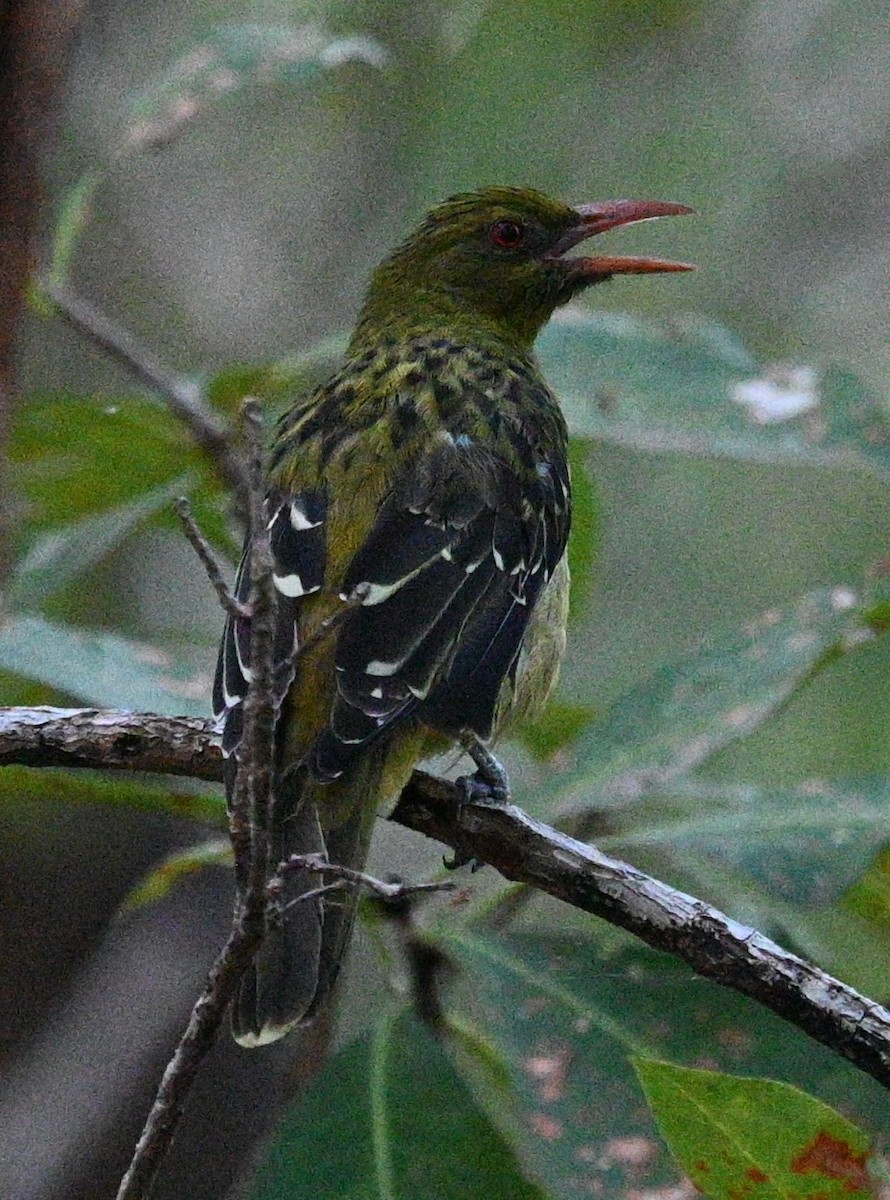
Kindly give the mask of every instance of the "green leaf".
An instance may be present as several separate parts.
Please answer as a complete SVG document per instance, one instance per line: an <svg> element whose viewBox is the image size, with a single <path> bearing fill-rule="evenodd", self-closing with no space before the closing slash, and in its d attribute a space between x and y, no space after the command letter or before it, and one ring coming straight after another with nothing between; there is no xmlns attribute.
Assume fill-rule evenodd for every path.
<svg viewBox="0 0 890 1200"><path fill-rule="evenodd" d="M669 788L648 793L644 802L610 811L609 832L596 841L606 851L632 855L635 850L665 847L686 856L689 850L711 857L716 863L743 870L779 897L808 906L833 902L853 883L883 844L890 840L890 781L881 776L852 779L809 779L799 785L775 788L757 784L730 784L687 777L673 781Z"/></svg>
<svg viewBox="0 0 890 1200"><path fill-rule="evenodd" d="M881 563L867 580L863 596L863 607L862 616L863 624L878 634L886 632L890 627L890 570L887 563Z"/></svg>
<svg viewBox="0 0 890 1200"><path fill-rule="evenodd" d="M853 912L890 934L890 849L884 847L875 857L869 868L855 883L851 885L843 899L844 906ZM890 787L886 787L883 799L883 810L885 814L890 801Z"/></svg>
<svg viewBox="0 0 890 1200"><path fill-rule="evenodd" d="M116 635L62 625L36 616L24 616L10 619L0 630L0 668L48 685L85 703L177 715L206 715L209 710L210 675L196 674L168 653L155 647L128 640Z"/></svg>
<svg viewBox="0 0 890 1200"><path fill-rule="evenodd" d="M117 806L149 813L170 814L219 826L225 825L225 806L222 798L203 790L175 793L160 783L128 780L123 774L111 772L106 777L93 772L11 766L4 766L0 773L0 808L6 821L26 811L28 805L34 802L49 802L61 804Z"/></svg>
<svg viewBox="0 0 890 1200"><path fill-rule="evenodd" d="M596 803L602 804L606 792L623 801L649 788L666 785L705 761L718 750L758 728L806 680L843 651L873 636L863 625L856 594L844 587L814 591L787 608L770 610L754 622L721 638L709 638L699 650L662 668L624 696L578 742L574 770L551 780L549 795L564 805L589 804L596 792Z"/></svg>
<svg viewBox="0 0 890 1200"><path fill-rule="evenodd" d="M10 605L17 608L37 607L45 600L88 571L144 522L169 506L173 499L189 489L190 476L183 477L153 489L144 496L93 515L88 515L39 535L13 569L8 594Z"/></svg>
<svg viewBox="0 0 890 1200"><path fill-rule="evenodd" d="M206 382L205 397L214 407L234 415L245 397L250 395L267 402L272 412L277 413L299 396L308 394L312 389L324 383L341 364L348 341L347 335L336 334L320 340L303 351L269 363L230 363Z"/></svg>
<svg viewBox="0 0 890 1200"><path fill-rule="evenodd" d="M159 401L133 395L111 402L99 396L31 396L17 411L10 451L19 486L29 503L27 527L31 535L69 525L78 518L138 502L156 489L180 483L186 470L197 482L191 493L195 515L207 536L218 543L226 541L226 526L222 518L223 492L203 454ZM176 521L171 509L170 522Z"/></svg>
<svg viewBox="0 0 890 1200"><path fill-rule="evenodd" d="M306 25L297 27L249 24L215 26L199 43L191 46L134 102L124 140L124 149L141 150L166 144L214 106L248 86L278 84L290 86L305 85L330 70L350 62L363 62L380 68L386 61L386 53L379 43L366 37L336 38L318 26Z"/></svg>
<svg viewBox="0 0 890 1200"><path fill-rule="evenodd" d="M229 840L214 839L171 854L153 868L126 897L121 910L126 912L140 908L164 899L178 883L188 876L212 866L232 865L232 847Z"/></svg>
<svg viewBox="0 0 890 1200"><path fill-rule="evenodd" d="M268 410L280 409L302 390L302 378L298 373L279 363L261 364L236 363L229 365L206 381L204 393L206 401L214 408L227 414L233 419L237 418L241 405L246 397L252 397L268 405Z"/></svg>
<svg viewBox="0 0 890 1200"><path fill-rule="evenodd" d="M329 71L350 62L363 62L380 68L386 61L386 51L378 42L368 37L336 38L321 28L307 24L299 27L225 24L210 30L204 38L184 52L128 107L117 158L123 153L152 149L168 143L213 108L252 85L303 86ZM94 196L106 177L106 168L95 168L85 173L64 195L52 240L49 281L57 285L65 284L79 242L92 216ZM42 308L44 297L38 286L34 294L35 303Z"/></svg>
<svg viewBox="0 0 890 1200"><path fill-rule="evenodd" d="M254 1187L247 1193L252 1200L397 1200L442 1200L446 1196L467 1200L544 1200L545 1193L521 1175L515 1156L480 1108L456 1071L446 1048L409 1014L383 1020L372 1035L351 1044L333 1058L315 1088L288 1112L259 1168Z"/></svg>
<svg viewBox="0 0 890 1200"><path fill-rule="evenodd" d="M890 481L890 425L880 404L851 373L834 368L819 373L809 367L768 371L758 367L728 331L687 318L656 324L630 316L570 309L549 324L538 339L537 348L545 373L562 401L573 433L639 450L717 456L766 463L788 462L863 470Z"/></svg>
<svg viewBox="0 0 890 1200"><path fill-rule="evenodd" d="M454 1004L472 1014L473 1021L508 1066L520 1106L511 1131L524 1162L559 1200L589 1200L590 1196L660 1195L679 1185L678 1172L657 1135L653 1119L643 1106L630 1056L667 1057L692 1065L706 1061L720 1069L780 1075L826 1099L843 1095L845 1108L878 1136L890 1120L890 1096L881 1086L752 1000L696 977L688 966L622 937L611 954L598 944L599 922L586 919L592 933L573 937L537 932L504 936L485 929L461 929L451 917L436 924L434 934L462 969L453 986ZM564 908L559 909L553 923L565 924Z"/></svg>
<svg viewBox="0 0 890 1200"><path fill-rule="evenodd" d="M633 1062L659 1126L674 1155L696 1187L713 1200L733 1200L750 1195L769 1200L867 1200L875 1194L866 1165L870 1144L866 1134L831 1108L794 1087L767 1079L741 1078L639 1058Z"/></svg>

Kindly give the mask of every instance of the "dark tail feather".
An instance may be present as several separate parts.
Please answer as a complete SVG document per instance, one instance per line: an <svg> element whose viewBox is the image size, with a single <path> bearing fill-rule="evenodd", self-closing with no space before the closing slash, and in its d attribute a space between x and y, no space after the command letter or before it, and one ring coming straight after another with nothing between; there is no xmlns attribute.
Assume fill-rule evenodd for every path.
<svg viewBox="0 0 890 1200"><path fill-rule="evenodd" d="M331 993L349 943L358 903L358 890L350 885L304 901L298 898L328 882L314 871L289 872L281 904L286 907L279 924L269 930L254 962L243 979L231 1013L234 1039L247 1048L264 1045L283 1037L294 1026L315 1016ZM282 822L281 836L276 838L272 853L276 862L295 854L324 853L330 862L360 870L364 867L377 808L378 754L367 754L347 777L328 784L310 783L303 791L297 810ZM319 812L346 813L345 820L324 834L319 819Z"/></svg>
<svg viewBox="0 0 890 1200"><path fill-rule="evenodd" d="M350 943L360 895L358 887L348 885L327 895L324 902L321 951L319 959L316 992L303 1019L309 1019L317 1014L332 992ZM375 789L372 803L366 795L363 803L357 803L349 819L327 835L327 855L330 862L351 867L356 870L364 870L377 810Z"/></svg>
<svg viewBox="0 0 890 1200"><path fill-rule="evenodd" d="M244 976L232 1009L232 1031L237 1042L250 1049L283 1037L292 1026L303 1018L313 1001L317 985L322 942L322 898L299 899L307 892L322 885L321 876L309 871L294 871L287 875L281 904L286 908L279 923L268 930L255 960ZM324 853L325 846L315 804L303 803L300 810L285 821L282 835L274 839L273 860L275 864L293 854Z"/></svg>

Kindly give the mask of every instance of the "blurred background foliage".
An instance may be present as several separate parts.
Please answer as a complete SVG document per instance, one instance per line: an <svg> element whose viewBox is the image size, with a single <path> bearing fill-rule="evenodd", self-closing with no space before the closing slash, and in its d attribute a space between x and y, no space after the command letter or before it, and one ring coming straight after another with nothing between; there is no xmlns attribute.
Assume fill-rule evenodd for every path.
<svg viewBox="0 0 890 1200"><path fill-rule="evenodd" d="M93 4L74 48L63 131L47 157L46 267L131 332L221 417L232 417L245 390L263 395L273 412L332 363L374 262L430 204L455 191L492 182L535 186L574 201L648 195L694 205L698 218L622 232L620 250L696 261L694 276L620 280L598 289L543 336L541 355L572 419L580 517L575 532L576 591L570 656L551 717L508 752L520 801L544 816L589 821L608 848L791 943L884 1001L890 996L886 831L890 674L882 611L861 603L862 582L886 558L890 360L887 347L890 66L885 5L834 0L727 3L684 0L510 0L134 4ZM119 783L5 772L0 795L4 859L3 974L6 1152L20 1198L105 1195L125 1163L158 1069L226 924L231 880L222 869L192 870L160 898L115 922L115 910L161 859L198 844L193 866L211 861L206 824L182 818L216 802L199 784ZM231 557L239 539L229 503L207 462L162 403L60 319L37 288L19 354L25 398L11 450L20 491L9 621L0 634L4 702L77 702L205 713L220 617L214 600L171 516L170 497L188 491L206 530ZM463 971L464 1004L508 1075L473 1092L500 1130L525 1130L524 1168L549 1195L624 1194L677 1176L657 1147L625 1057L641 1034L663 1055L790 1078L878 1126L885 1102L871 1085L739 999L730 1000L612 931L540 902L524 912L523 971L506 971L520 949L481 948L450 909L428 921ZM220 1046L160 1195L222 1196L294 1084L291 1043L254 1057ZM393 1028L367 1034L368 994L384 991L367 941L356 952L341 1028L380 1047ZM384 829L375 861L413 877L437 866L436 849ZM576 1073L545 1102L528 1069L537 1057ZM281 1193L267 1165L263 1195L378 1195L322 1183ZM496 880L475 881L466 926L498 900ZM617 1033L610 1005L632 1011L633 1038ZM524 1024L498 1018L512 987ZM500 1195L518 1195L506 1149ZM347 1048L346 1079L373 1060ZM650 771L641 794L625 786L632 772ZM454 1153L481 1132L453 1129ZM767 420L776 402L790 404L787 420Z"/></svg>

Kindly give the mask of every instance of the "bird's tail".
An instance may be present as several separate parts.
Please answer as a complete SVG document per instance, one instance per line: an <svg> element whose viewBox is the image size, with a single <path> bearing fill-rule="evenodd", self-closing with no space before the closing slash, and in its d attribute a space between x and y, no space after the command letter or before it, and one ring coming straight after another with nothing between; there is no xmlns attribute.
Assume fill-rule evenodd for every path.
<svg viewBox="0 0 890 1200"><path fill-rule="evenodd" d="M279 921L268 930L256 958L243 979L232 1009L232 1034L241 1045L252 1048L277 1040L298 1024L316 1015L334 986L350 937L358 901L357 888L348 885L319 895L307 896L328 882L313 870L299 870L286 873ZM322 854L331 862L361 871L365 861L377 808L381 770L380 756L372 752L364 756L345 777L330 783L317 783L299 771L293 800L288 796L287 815L274 823L272 851L273 866L293 854Z"/></svg>

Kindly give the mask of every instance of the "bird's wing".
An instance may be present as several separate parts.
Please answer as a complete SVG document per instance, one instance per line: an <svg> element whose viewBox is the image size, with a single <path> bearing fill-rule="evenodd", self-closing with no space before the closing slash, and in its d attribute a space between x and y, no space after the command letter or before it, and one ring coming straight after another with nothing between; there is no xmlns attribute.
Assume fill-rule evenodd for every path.
<svg viewBox="0 0 890 1200"><path fill-rule="evenodd" d="M568 530L566 465L540 461L523 481L502 457L467 438L443 433L432 447L406 464L344 576L341 596L363 596L340 624L335 654L336 690L329 725L316 740L309 763L315 776L332 780L343 773L362 748L414 713L425 723L453 734L470 730L485 739L491 735L501 684L515 667L530 612L563 553Z"/></svg>
<svg viewBox="0 0 890 1200"><path fill-rule="evenodd" d="M502 683L515 668L530 612L564 552L568 529L568 480L565 464L539 461L524 481L498 455L463 438L442 434L434 446L406 463L340 583L341 597L363 597L339 622L335 653L336 687L328 724L317 737L311 751L310 771L320 779L338 778L362 749L410 715L450 734L471 730L484 739L491 735ZM269 533L279 600L276 642L276 698L283 701L298 666L298 619L304 598L333 583L325 580L328 506L323 490L269 497ZM243 729L243 702L250 677L248 618L227 618L213 689L214 711L223 726L223 753L236 755ZM247 550L237 574L236 595L245 601L251 591Z"/></svg>
<svg viewBox="0 0 890 1200"><path fill-rule="evenodd" d="M274 657L276 670L275 697L280 704L291 682L296 663L299 608L303 597L320 591L324 582L326 558L326 529L327 501L323 489L286 496L274 493L268 497L269 522L268 528L273 564L273 576L278 595L278 605ZM225 756L236 753L243 731L243 703L250 679L250 625L248 617L230 617L226 621L217 662L213 691L213 709L216 720L223 723L222 749ZM251 591L250 562L250 541L249 537L236 577L235 596L246 603Z"/></svg>

